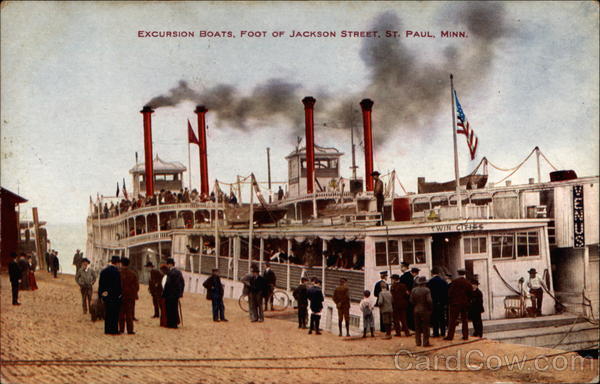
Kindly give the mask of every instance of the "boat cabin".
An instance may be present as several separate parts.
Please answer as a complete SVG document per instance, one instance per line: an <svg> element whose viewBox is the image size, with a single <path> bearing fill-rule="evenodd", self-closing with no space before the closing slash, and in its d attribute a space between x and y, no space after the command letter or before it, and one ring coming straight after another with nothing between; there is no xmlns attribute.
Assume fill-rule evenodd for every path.
<svg viewBox="0 0 600 384"><path fill-rule="evenodd" d="M172 162L163 161L157 154L153 161L154 179L155 179L154 184L156 191L164 190L176 193L183 189L183 173L188 169L181 163L176 161ZM138 163L128 172L132 175L133 187L133 196L144 195L146 190L145 181L145 163Z"/></svg>

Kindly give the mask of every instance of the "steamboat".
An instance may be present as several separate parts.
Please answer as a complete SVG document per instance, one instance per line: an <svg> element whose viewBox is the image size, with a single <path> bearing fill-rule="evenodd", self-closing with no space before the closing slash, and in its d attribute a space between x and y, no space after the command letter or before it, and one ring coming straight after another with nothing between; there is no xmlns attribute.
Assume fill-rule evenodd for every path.
<svg viewBox="0 0 600 384"><path fill-rule="evenodd" d="M599 177L578 177L571 172L554 172L549 181L542 183L538 165L538 179L523 185L487 185L487 175L474 175L461 179L461 187L454 190L443 183L428 183L419 178L419 193L396 193L396 171L382 177L386 189L383 212L377 212L373 188L372 100L361 101L365 152L365 179L342 177L340 170L340 150L315 145L313 116L315 99L303 98L306 122L305 145L296 147L287 155L288 179L284 189L267 201L255 176L239 177L228 184L216 180L209 186L205 117L208 109L196 107L200 153L200 192L186 190L183 181L186 168L182 163L165 161L152 153L152 107L143 107L145 159L130 170L133 188L132 197L121 201L105 196L92 203L87 220L87 252L96 268L102 268L114 254L128 257L143 282L149 278L143 267L148 260L158 264L171 256L183 272L188 292L203 293L202 281L217 267L225 285L225 297L238 299L242 291L241 279L255 262L262 271L267 261L277 276L276 287L289 293L299 284L301 276L315 276L321 279L326 299L322 323L326 329L336 328L337 316L331 296L341 277L347 278L352 300L351 326L362 329L358 303L365 289L372 290L382 271L399 275L402 261L420 269L420 274L429 278L433 267L455 276L460 268L479 280L484 299L486 336L512 342L574 350L598 347L598 229ZM547 288L541 317L529 319L527 308L531 303L523 280L531 267L544 277ZM250 186L250 201L242 202L242 186ZM221 189L229 186L229 196ZM542 152L535 148L538 160Z"/></svg>

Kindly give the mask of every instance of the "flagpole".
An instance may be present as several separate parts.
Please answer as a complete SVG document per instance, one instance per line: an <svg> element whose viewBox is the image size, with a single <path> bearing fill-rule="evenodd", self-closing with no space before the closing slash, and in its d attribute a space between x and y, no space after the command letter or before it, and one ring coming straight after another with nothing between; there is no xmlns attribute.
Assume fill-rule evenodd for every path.
<svg viewBox="0 0 600 384"><path fill-rule="evenodd" d="M190 148L190 144L188 139L188 187L191 193L191 163Z"/></svg>
<svg viewBox="0 0 600 384"><path fill-rule="evenodd" d="M459 166L457 146L456 114L455 103L453 83L453 75L450 74L451 93L452 113L452 121L454 153L454 166L455 170L456 190L457 201L458 215L459 218L462 218L462 199L460 193L460 185Z"/></svg>

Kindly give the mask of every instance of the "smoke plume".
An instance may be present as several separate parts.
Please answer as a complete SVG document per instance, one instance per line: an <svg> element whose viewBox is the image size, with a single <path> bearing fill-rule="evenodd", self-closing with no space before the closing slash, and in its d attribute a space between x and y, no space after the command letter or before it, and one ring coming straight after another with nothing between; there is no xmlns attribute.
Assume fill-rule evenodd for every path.
<svg viewBox="0 0 600 384"><path fill-rule="evenodd" d="M365 39L360 50L360 57L367 67L369 83L366 88L355 94L342 97L331 95L320 97L314 91L303 89L301 84L282 79L273 78L255 86L249 94L242 95L236 87L228 84L219 84L201 91L192 90L184 80L166 94L152 99L146 104L154 108L174 106L184 101L190 101L207 107L216 118L216 126L229 127L244 130L267 126L279 118L291 125L293 136L302 135L304 114L301 99L309 94L318 98L315 120L318 129L359 127L361 123L359 101L367 97L374 101L374 143L379 146L398 130L411 135L431 134L432 123L441 111L449 111L449 74L454 73L458 81L460 94L466 94L485 79L492 65L499 40L511 34L511 29L507 24L504 7L501 3L471 3L451 4L441 9L438 16L449 29L464 30L469 34L467 39L446 40L449 44L438 58L425 57L407 46L405 37L397 39L391 38ZM387 30L404 31L402 21L395 12L389 11L378 15L369 29L383 32ZM327 84L333 88L336 84Z"/></svg>

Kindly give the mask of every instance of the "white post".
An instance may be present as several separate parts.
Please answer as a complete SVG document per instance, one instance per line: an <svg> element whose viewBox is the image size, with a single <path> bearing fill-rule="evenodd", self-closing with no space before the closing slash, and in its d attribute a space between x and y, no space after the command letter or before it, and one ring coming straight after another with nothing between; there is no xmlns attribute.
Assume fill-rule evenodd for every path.
<svg viewBox="0 0 600 384"><path fill-rule="evenodd" d="M191 192L191 165L190 148L190 144L188 139L188 184L189 192ZM189 124L189 119L188 122Z"/></svg>
<svg viewBox="0 0 600 384"><path fill-rule="evenodd" d="M535 150L536 150L537 169L538 183L539 183L543 182L541 180L540 161L540 149L536 146Z"/></svg>
<svg viewBox="0 0 600 384"><path fill-rule="evenodd" d="M292 249L292 240L288 238L287 243L287 274L286 287L289 292L290 290L290 257Z"/></svg>
<svg viewBox="0 0 600 384"><path fill-rule="evenodd" d="M253 245L253 217L254 211L253 207L254 195L254 178L252 174L251 177L250 200L249 221L249 225L248 248L248 273L250 273L251 269Z"/></svg>
<svg viewBox="0 0 600 384"><path fill-rule="evenodd" d="M263 272L262 271L262 267L264 258L264 240L261 236L260 241L259 253L260 251L259 259L259 271Z"/></svg>
<svg viewBox="0 0 600 384"><path fill-rule="evenodd" d="M215 193L214 210L214 235L215 245L214 249L215 257L215 268L219 267L220 243L219 233L218 231L219 227L218 222L219 224L218 215L218 203L219 195L218 182L219 181L215 180L215 185L214 189Z"/></svg>
<svg viewBox="0 0 600 384"><path fill-rule="evenodd" d="M457 204L458 212L458 218L462 218L462 201L460 193L460 185L459 166L457 144L456 120L455 97L455 92L453 86L453 75L450 74L451 91L452 111L452 121L454 152L454 162L456 185Z"/></svg>
<svg viewBox="0 0 600 384"><path fill-rule="evenodd" d="M322 286L323 294L325 294L325 288L326 284L325 279L326 278L325 271L326 262L325 253L327 251L328 247L328 241L326 240L322 240L323 245L322 246L322 253L321 251L322 257Z"/></svg>
<svg viewBox="0 0 600 384"><path fill-rule="evenodd" d="M316 168L313 174L313 218L316 219L318 215L317 210L317 200L316 195L317 197L317 193L316 186L317 188L316 179L315 173L316 175Z"/></svg>
<svg viewBox="0 0 600 384"><path fill-rule="evenodd" d="M202 259L203 249L204 240L203 242L203 236L200 236L199 256L199 263L198 270L200 274L202 273L201 266L202 262L201 264Z"/></svg>

